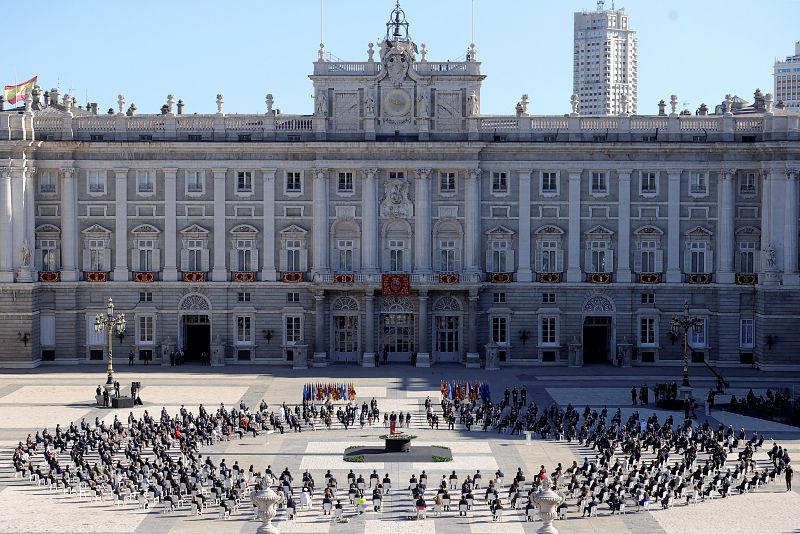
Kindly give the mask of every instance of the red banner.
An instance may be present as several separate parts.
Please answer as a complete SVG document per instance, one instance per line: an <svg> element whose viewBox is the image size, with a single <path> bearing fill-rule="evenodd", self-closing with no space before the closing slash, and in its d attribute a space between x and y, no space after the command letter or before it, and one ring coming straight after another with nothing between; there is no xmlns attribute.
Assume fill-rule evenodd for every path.
<svg viewBox="0 0 800 534"><path fill-rule="evenodd" d="M382 295L387 296L402 296L410 294L410 274L382 274Z"/></svg>
<svg viewBox="0 0 800 534"><path fill-rule="evenodd" d="M235 282L253 282L255 279L255 272L235 272L233 277Z"/></svg>
<svg viewBox="0 0 800 534"><path fill-rule="evenodd" d="M134 272L134 281L144 283L151 283L155 281L155 272Z"/></svg>

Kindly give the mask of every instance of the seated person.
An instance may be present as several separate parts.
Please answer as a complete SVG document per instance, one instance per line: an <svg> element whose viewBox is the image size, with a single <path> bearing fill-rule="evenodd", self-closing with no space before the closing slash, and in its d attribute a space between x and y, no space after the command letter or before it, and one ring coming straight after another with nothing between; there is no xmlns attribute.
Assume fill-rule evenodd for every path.
<svg viewBox="0 0 800 534"><path fill-rule="evenodd" d="M466 496L462 495L461 500L460 498L458 505L459 509L459 513L460 517L461 515L466 516L466 511L469 507L468 502L466 498Z"/></svg>

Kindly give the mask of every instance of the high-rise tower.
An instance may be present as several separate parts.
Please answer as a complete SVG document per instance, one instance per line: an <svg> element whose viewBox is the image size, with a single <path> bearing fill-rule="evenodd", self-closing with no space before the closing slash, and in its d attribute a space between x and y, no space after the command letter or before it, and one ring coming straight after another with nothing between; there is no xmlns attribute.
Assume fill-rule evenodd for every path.
<svg viewBox="0 0 800 534"><path fill-rule="evenodd" d="M786 57L785 61L775 61L774 68L775 85L774 90L775 96L774 98L775 102L783 102L787 109L795 111L800 111L800 41L795 43L795 55Z"/></svg>
<svg viewBox="0 0 800 534"><path fill-rule="evenodd" d="M579 113L587 115L615 115L625 112L634 114L637 110L637 42L634 31L630 29L629 16L624 9L603 9L604 1L598 1L598 10L578 12L574 16L574 63L573 93L579 96Z"/></svg>

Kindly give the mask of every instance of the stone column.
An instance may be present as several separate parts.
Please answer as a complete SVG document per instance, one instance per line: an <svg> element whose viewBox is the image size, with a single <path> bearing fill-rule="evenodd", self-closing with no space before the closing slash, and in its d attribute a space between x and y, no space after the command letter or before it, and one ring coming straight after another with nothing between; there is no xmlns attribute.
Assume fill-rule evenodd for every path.
<svg viewBox="0 0 800 534"><path fill-rule="evenodd" d="M568 232L568 259L567 282L582 282L582 273L580 253L581 233L581 170L569 170L569 209Z"/></svg>
<svg viewBox="0 0 800 534"><path fill-rule="evenodd" d="M631 185L631 175L630 171L619 171L618 176L619 181L618 220L618 247L616 277L616 282L625 283L630 283L632 279L630 267L630 207Z"/></svg>
<svg viewBox="0 0 800 534"><path fill-rule="evenodd" d="M0 170L0 282L9 283L14 281L14 275L13 271L14 263L12 209L11 170L9 166Z"/></svg>
<svg viewBox="0 0 800 534"><path fill-rule="evenodd" d="M465 254L465 263L466 271L470 274L479 274L481 271L481 262L480 257L481 247L480 224L481 214L480 169L469 169L467 175L465 197L465 217L466 233L464 246Z"/></svg>
<svg viewBox="0 0 800 534"><path fill-rule="evenodd" d="M379 170L375 168L369 168L364 170L364 178L362 192L362 272L369 274L373 274L378 272L378 215L377 192L377 183L376 176Z"/></svg>
<svg viewBox="0 0 800 534"><path fill-rule="evenodd" d="M25 234L30 248L32 252L36 249L35 220L35 192L34 177L35 169L28 167L22 169L23 176L24 192L24 202ZM32 257L30 269L33 279L37 280L36 267Z"/></svg>
<svg viewBox="0 0 800 534"><path fill-rule="evenodd" d="M428 291L423 289L419 291L418 300L419 298L419 312L417 334L418 343L417 350L416 366L424 368L431 366L431 359L428 345L428 341L430 329L428 322L428 302L429 298Z"/></svg>
<svg viewBox="0 0 800 534"><path fill-rule="evenodd" d="M415 187L415 227L414 231L415 253L415 272L422 274L428 274L432 272L431 265L431 210L430 187L430 169L418 169Z"/></svg>
<svg viewBox="0 0 800 534"><path fill-rule="evenodd" d="M680 283L682 280L682 273L680 265L680 247L681 243L680 234L680 212L681 170L668 170L668 177L669 181L668 190L668 220L667 243L667 263L666 282L671 283Z"/></svg>
<svg viewBox="0 0 800 534"><path fill-rule="evenodd" d="M214 183L213 250L213 266L211 279L214 281L228 281L228 274L226 266L226 252L228 240L226 228L226 175L227 169L213 169Z"/></svg>
<svg viewBox="0 0 800 534"><path fill-rule="evenodd" d="M313 270L314 274L329 273L328 244L329 239L328 222L328 192L327 173L326 169L318 169L313 170Z"/></svg>
<svg viewBox="0 0 800 534"><path fill-rule="evenodd" d="M327 356L325 346L325 326L326 322L325 305L325 293L323 289L314 293L315 305L315 316L314 314L315 328L314 351L313 357L314 367L323 366L327 360Z"/></svg>
<svg viewBox="0 0 800 534"><path fill-rule="evenodd" d="M365 343L365 350L362 359L362 367L375 367L375 356L374 310L374 293L372 289L367 289L365 293L365 314L364 321Z"/></svg>
<svg viewBox="0 0 800 534"><path fill-rule="evenodd" d="M17 272L17 281L23 281L27 282L32 281L30 272L33 267L27 266L22 270L22 250L25 245L33 252L35 248L35 243L28 242L27 227L24 205L24 172L22 168L11 168L12 223L13 261L13 267Z"/></svg>
<svg viewBox="0 0 800 534"><path fill-rule="evenodd" d="M61 172L62 181L61 186L61 254L62 265L61 280L66 281L77 281L79 277L79 269L77 263L77 241L78 237L77 220L77 186L75 178L75 168L63 168ZM127 246L123 243L122 251L127 251Z"/></svg>
<svg viewBox="0 0 800 534"><path fill-rule="evenodd" d="M784 246L784 266L783 285L790 286L795 286L800 285L800 275L798 275L798 179L800 176L800 171L793 169L786 172L785 213Z"/></svg>
<svg viewBox="0 0 800 534"><path fill-rule="evenodd" d="M720 197L718 207L718 258L716 278L716 283L731 284L735 282L734 263L734 250L735 246L734 227L734 184L735 170L725 169L720 172L720 184L719 191Z"/></svg>
<svg viewBox="0 0 800 534"><path fill-rule="evenodd" d="M477 323L478 293L478 289L470 289L468 297L467 334L467 351L465 364L467 368L480 368L480 357L478 352L477 339Z"/></svg>
<svg viewBox="0 0 800 534"><path fill-rule="evenodd" d="M761 233L760 237L762 250L766 250L771 243L771 204L770 200L771 192L770 171L766 170L760 173L762 183L761 194ZM766 261L765 257L759 272L763 272Z"/></svg>
<svg viewBox="0 0 800 534"><path fill-rule="evenodd" d="M162 280L167 281L177 281L177 225L176 220L177 168L164 168L165 183L164 200L164 260L163 258L164 267L162 273ZM160 266L154 266L157 270Z"/></svg>
<svg viewBox="0 0 800 534"><path fill-rule="evenodd" d="M262 229L263 237L263 245L261 281L277 281L277 274L275 252L276 247L275 238L276 233L275 222L275 180L276 168L266 168L262 170L263 174L264 202L263 200L263 225Z"/></svg>
<svg viewBox="0 0 800 534"><path fill-rule="evenodd" d="M518 282L531 282L533 278L531 266L531 179L532 169L523 169L518 171L519 181L519 215L518 238L518 250L519 250L517 275L516 278Z"/></svg>
<svg viewBox="0 0 800 534"><path fill-rule="evenodd" d="M128 181L127 173L128 169L114 169L115 175L115 234L113 280L116 281L128 281L128 265L127 261L128 255L127 237L128 233L127 190ZM64 275L62 272L62 279Z"/></svg>

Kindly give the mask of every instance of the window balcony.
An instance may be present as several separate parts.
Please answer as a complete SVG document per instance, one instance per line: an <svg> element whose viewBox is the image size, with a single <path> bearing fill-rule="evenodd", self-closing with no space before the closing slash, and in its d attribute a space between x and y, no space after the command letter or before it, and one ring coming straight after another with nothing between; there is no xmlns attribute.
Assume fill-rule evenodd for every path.
<svg viewBox="0 0 800 534"><path fill-rule="evenodd" d="M84 271L84 280L87 282L107 282L109 273L104 271Z"/></svg>
<svg viewBox="0 0 800 534"><path fill-rule="evenodd" d="M552 284L562 283L562 273L558 272L538 272L537 275L537 280L539 283Z"/></svg>
<svg viewBox="0 0 800 534"><path fill-rule="evenodd" d="M38 281L46 283L61 282L60 271L40 271L38 274Z"/></svg>
<svg viewBox="0 0 800 534"><path fill-rule="evenodd" d="M745 274L737 273L735 280L736 285L756 285L758 282L758 274Z"/></svg>
<svg viewBox="0 0 800 534"><path fill-rule="evenodd" d="M638 273L638 282L644 284L658 284L662 282L662 273L658 272L659 273Z"/></svg>
<svg viewBox="0 0 800 534"><path fill-rule="evenodd" d="M237 271L232 273L232 278L234 282L245 283L254 282L256 277L255 272L251 271Z"/></svg>
<svg viewBox="0 0 800 534"><path fill-rule="evenodd" d="M157 273L152 271L138 271L133 273L133 281L141 283L151 283L156 281L157 277Z"/></svg>
<svg viewBox="0 0 800 534"><path fill-rule="evenodd" d="M586 273L587 282L595 284L607 284L612 282L613 278L613 273L607 272L603 272L601 273Z"/></svg>
<svg viewBox="0 0 800 534"><path fill-rule="evenodd" d="M686 273L686 279L687 283L692 284L708 284L712 283L712 273Z"/></svg>
<svg viewBox="0 0 800 534"><path fill-rule="evenodd" d="M182 271L182 278L183 282L191 283L200 282L206 282L206 273L201 271Z"/></svg>
<svg viewBox="0 0 800 534"><path fill-rule="evenodd" d="M305 272L288 271L280 272L280 281L287 283L294 283L301 282L305 281Z"/></svg>

